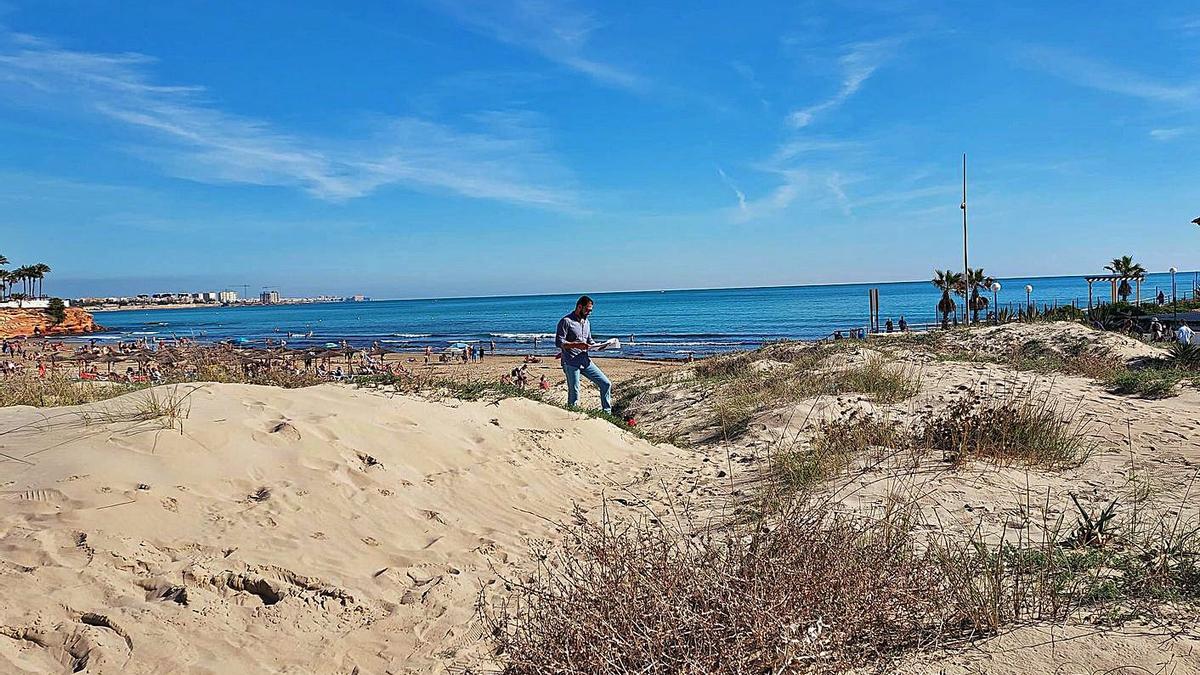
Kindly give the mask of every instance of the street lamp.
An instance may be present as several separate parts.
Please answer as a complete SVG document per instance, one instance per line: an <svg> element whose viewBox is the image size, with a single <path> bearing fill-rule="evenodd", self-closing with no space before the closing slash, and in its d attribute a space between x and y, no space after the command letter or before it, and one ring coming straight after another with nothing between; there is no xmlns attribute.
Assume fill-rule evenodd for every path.
<svg viewBox="0 0 1200 675"><path fill-rule="evenodd" d="M1172 281L1172 295L1173 315L1173 319L1177 324L1178 318L1177 314L1176 291L1176 276L1177 270L1173 265L1169 270Z"/></svg>
<svg viewBox="0 0 1200 675"><path fill-rule="evenodd" d="M1027 297L1026 313L1028 317L1032 315L1032 311L1031 294L1033 290L1033 287L1030 283L1025 286Z"/></svg>
<svg viewBox="0 0 1200 675"><path fill-rule="evenodd" d="M999 324L998 292L1002 289L1000 282L994 282L990 287L993 293L993 316L997 324Z"/></svg>

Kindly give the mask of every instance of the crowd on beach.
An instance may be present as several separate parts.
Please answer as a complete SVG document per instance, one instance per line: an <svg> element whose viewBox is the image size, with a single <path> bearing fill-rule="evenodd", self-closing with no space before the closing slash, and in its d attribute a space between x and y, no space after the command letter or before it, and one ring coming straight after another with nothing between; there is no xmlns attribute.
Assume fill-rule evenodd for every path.
<svg viewBox="0 0 1200 675"><path fill-rule="evenodd" d="M204 368L215 367L238 373L250 380L273 374L308 377L324 381L340 381L359 376L382 375L411 375L421 361L421 354L401 353L385 349L377 340L369 348L353 347L346 340L323 347L289 348L284 340L268 340L261 345L253 346L232 342L198 343L188 338L148 339L103 343L96 339L75 343L36 337L21 337L0 341L0 376L9 377L34 373L38 376L64 375L87 381L102 381L124 383L151 383L202 379ZM457 345L436 352L433 346L424 347L423 361L426 366L483 363L486 353L497 348L492 344ZM506 378L520 386L526 386L529 378L513 370ZM524 356L524 364L539 363L541 359L531 354Z"/></svg>

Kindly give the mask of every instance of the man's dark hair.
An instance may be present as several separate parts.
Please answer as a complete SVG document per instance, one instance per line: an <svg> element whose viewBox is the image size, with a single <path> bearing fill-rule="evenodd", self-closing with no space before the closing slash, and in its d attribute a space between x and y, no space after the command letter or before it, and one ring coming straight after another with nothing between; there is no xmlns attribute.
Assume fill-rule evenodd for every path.
<svg viewBox="0 0 1200 675"><path fill-rule="evenodd" d="M592 299L588 295L583 295L577 300L576 307L594 304Z"/></svg>

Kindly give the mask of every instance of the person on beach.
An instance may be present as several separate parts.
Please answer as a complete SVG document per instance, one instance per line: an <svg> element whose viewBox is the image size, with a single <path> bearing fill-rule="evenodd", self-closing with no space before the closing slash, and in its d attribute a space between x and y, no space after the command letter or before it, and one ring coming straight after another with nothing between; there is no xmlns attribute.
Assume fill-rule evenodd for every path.
<svg viewBox="0 0 1200 675"><path fill-rule="evenodd" d="M901 333L905 333L908 332L908 324L904 316L902 314L899 319L898 326Z"/></svg>
<svg viewBox="0 0 1200 675"><path fill-rule="evenodd" d="M894 329L894 324L890 318L886 320L885 327L885 332L891 334Z"/></svg>
<svg viewBox="0 0 1200 675"><path fill-rule="evenodd" d="M597 365L590 359L589 350L592 349L590 324L588 318L592 311L594 304L591 298L585 295L579 298L573 311L558 322L554 344L561 350L561 365L565 375L568 391L567 405L572 408L578 402L579 379L581 374L595 384L599 388L601 408L604 412L611 413L611 403L610 399L611 385L610 381Z"/></svg>
<svg viewBox="0 0 1200 675"><path fill-rule="evenodd" d="M1157 297L1157 304L1160 306L1165 305L1165 296L1163 291L1159 290Z"/></svg>
<svg viewBox="0 0 1200 675"><path fill-rule="evenodd" d="M539 388L544 391L551 389L551 384L546 378L545 374L540 375Z"/></svg>
<svg viewBox="0 0 1200 675"><path fill-rule="evenodd" d="M1176 340L1181 344L1191 344L1194 334L1194 332L1186 322L1182 322L1176 332Z"/></svg>

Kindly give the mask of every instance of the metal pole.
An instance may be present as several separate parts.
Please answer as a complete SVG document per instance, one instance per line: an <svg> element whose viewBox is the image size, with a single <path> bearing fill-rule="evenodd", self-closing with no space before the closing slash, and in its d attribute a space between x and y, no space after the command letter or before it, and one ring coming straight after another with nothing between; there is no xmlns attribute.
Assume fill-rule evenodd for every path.
<svg viewBox="0 0 1200 675"><path fill-rule="evenodd" d="M970 326L970 301L972 289L969 288L968 239L967 204L967 174L966 153L963 153L962 166L962 202L960 207L963 214L963 249L964 271L964 325Z"/></svg>
<svg viewBox="0 0 1200 675"><path fill-rule="evenodd" d="M1174 267L1171 268L1172 288L1173 319L1177 326L1178 322L1177 301L1176 275L1176 271Z"/></svg>

